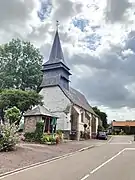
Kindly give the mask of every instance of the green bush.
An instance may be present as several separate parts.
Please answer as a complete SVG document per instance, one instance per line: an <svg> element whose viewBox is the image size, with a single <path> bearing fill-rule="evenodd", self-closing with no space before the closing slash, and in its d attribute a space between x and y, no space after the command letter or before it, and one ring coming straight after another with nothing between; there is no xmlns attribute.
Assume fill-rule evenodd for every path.
<svg viewBox="0 0 135 180"><path fill-rule="evenodd" d="M14 150L16 145L19 141L19 137L17 133L16 134L17 129L15 125L14 124L10 125L11 124L8 124L4 125L0 125L0 131L1 135L0 140L0 151L9 151Z"/></svg>
<svg viewBox="0 0 135 180"><path fill-rule="evenodd" d="M58 130L55 132L59 135L62 135L63 131L62 133L62 130L58 129L60 130Z"/></svg>
<svg viewBox="0 0 135 180"><path fill-rule="evenodd" d="M124 131L122 131L118 133L120 134L118 135L124 135L125 134Z"/></svg>
<svg viewBox="0 0 135 180"><path fill-rule="evenodd" d="M54 135L44 134L43 135L41 139L41 142L44 143L48 143L48 142L52 143L56 142L56 139Z"/></svg>
<svg viewBox="0 0 135 180"><path fill-rule="evenodd" d="M11 108L10 108L5 111L5 116L8 121L9 121L10 125L11 125L11 124L16 122L17 123L20 119L21 114L20 110L16 107L15 106Z"/></svg>
<svg viewBox="0 0 135 180"><path fill-rule="evenodd" d="M30 142L34 142L35 140L35 132L26 132L24 135L26 141Z"/></svg>
<svg viewBox="0 0 135 180"><path fill-rule="evenodd" d="M40 142L43 135L44 123L45 122L39 121L41 122L37 122L36 125L35 136L35 140L39 142Z"/></svg>
<svg viewBox="0 0 135 180"><path fill-rule="evenodd" d="M59 139L59 141L62 141L63 139L63 134L62 130L57 130L57 133L56 134Z"/></svg>

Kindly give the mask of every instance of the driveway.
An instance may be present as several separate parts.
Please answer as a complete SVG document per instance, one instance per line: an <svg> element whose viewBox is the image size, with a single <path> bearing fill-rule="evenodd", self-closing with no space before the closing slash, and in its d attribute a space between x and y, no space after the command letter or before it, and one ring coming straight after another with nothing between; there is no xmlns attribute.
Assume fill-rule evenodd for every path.
<svg viewBox="0 0 135 180"><path fill-rule="evenodd" d="M8 176L2 177L0 179L9 180L23 180L27 179L38 180L52 180L50 179L59 180L99 180L103 178L104 180L108 180L108 179L112 180L116 179L117 180L121 179L124 180L134 180L135 174L134 170L135 168L135 146L133 142L132 144L133 137L131 136L116 136L111 139L109 143L104 144L100 144L99 146L86 151L80 152L79 152L68 157L62 157L61 159L52 161L42 165L39 165L35 167L29 168L20 172L14 173L13 174Z"/></svg>

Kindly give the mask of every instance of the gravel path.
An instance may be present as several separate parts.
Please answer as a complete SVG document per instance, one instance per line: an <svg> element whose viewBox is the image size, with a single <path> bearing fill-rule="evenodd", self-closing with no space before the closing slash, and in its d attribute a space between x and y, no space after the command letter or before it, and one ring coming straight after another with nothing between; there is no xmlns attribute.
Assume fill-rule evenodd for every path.
<svg viewBox="0 0 135 180"><path fill-rule="evenodd" d="M89 140L87 141L83 141L79 142L75 141L61 144L57 145L45 145L27 144L23 143L18 146L16 151L10 152L0 153L0 174L5 172L13 170L19 168L35 163L42 161L58 156L63 155L67 153L73 152L80 149L94 144L98 142L94 140Z"/></svg>

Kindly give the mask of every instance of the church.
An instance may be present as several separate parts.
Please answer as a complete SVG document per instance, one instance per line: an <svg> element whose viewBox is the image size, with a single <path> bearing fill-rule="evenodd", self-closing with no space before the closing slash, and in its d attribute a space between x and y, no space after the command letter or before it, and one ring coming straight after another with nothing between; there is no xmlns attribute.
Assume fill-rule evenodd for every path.
<svg viewBox="0 0 135 180"><path fill-rule="evenodd" d="M83 94L70 86L70 78L71 74L70 69L65 61L60 41L58 29L57 28L54 39L50 53L50 55L48 59L43 65L42 72L43 70L43 79L40 87L41 87L40 93L43 97L44 105L49 111L50 112L58 116L57 123L57 129L63 130L65 136L69 138L71 134L74 134L75 138L75 139L79 140L84 130L88 132L89 136L89 138L92 138L97 132L98 125L99 121L99 118L93 110L92 108Z"/></svg>

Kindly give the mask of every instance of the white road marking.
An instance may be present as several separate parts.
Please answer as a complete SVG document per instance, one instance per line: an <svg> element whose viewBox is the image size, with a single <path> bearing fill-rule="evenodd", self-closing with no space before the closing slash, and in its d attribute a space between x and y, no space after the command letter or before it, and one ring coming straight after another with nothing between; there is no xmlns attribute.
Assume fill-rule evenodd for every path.
<svg viewBox="0 0 135 180"><path fill-rule="evenodd" d="M131 151L135 151L135 148L127 148L124 150Z"/></svg>
<svg viewBox="0 0 135 180"><path fill-rule="evenodd" d="M128 144L132 144L132 142L126 142L128 143L124 142L115 142L113 143L114 142L108 144L118 145L122 145L126 144L124 145Z"/></svg>
<svg viewBox="0 0 135 180"><path fill-rule="evenodd" d="M29 165L30 166L26 166L23 168L19 168L12 171L7 172L2 174L0 174L0 180L10 176L12 176L16 174L18 174L22 172L30 170L36 168L43 166L47 164L52 163L56 161L62 160L73 156L82 151L87 148L87 149L92 147L94 146L89 146L85 148L83 148L74 152L69 153L64 155L59 156L43 161L33 164Z"/></svg>
<svg viewBox="0 0 135 180"><path fill-rule="evenodd" d="M112 141L113 137L113 135L108 142L106 143L110 143Z"/></svg>
<svg viewBox="0 0 135 180"><path fill-rule="evenodd" d="M90 174L92 174L99 170L101 168L114 159L126 150L127 149L124 149L122 150L112 157L100 165L96 168L91 171Z"/></svg>
<svg viewBox="0 0 135 180"><path fill-rule="evenodd" d="M88 174L81 179L81 180L85 180L86 179L91 175Z"/></svg>

